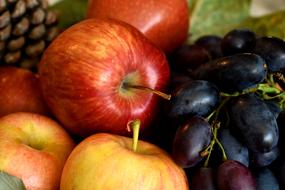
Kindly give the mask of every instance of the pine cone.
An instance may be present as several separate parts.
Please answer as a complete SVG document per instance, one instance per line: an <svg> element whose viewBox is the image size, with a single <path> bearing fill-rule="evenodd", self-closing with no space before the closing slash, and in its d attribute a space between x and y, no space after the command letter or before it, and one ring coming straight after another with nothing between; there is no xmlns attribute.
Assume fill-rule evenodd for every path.
<svg viewBox="0 0 285 190"><path fill-rule="evenodd" d="M48 9L48 0L0 0L0 65L10 65L28 68L29 69L34 69L41 55L50 42L57 36L58 32L57 26L58 17L56 13Z"/></svg>

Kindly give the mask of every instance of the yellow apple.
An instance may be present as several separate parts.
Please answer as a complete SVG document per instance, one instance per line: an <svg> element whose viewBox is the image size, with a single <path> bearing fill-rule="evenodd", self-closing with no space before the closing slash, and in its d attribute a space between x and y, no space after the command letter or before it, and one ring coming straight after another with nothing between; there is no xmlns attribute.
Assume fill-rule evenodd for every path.
<svg viewBox="0 0 285 190"><path fill-rule="evenodd" d="M19 113L13 113L0 118L0 170L22 179L27 190L55 190L59 188L60 179L63 167L66 160L75 145L73 141L66 131L57 123L48 117L37 114L31 113L17 112Z"/></svg>
<svg viewBox="0 0 285 190"><path fill-rule="evenodd" d="M61 182L60 190L145 190L188 190L188 181L183 169L178 166L167 153L155 145L149 143L144 141L138 141L137 147L136 149L132 149L133 142L131 138L105 133L97 133L97 134L90 136L77 145L70 155L64 167Z"/></svg>

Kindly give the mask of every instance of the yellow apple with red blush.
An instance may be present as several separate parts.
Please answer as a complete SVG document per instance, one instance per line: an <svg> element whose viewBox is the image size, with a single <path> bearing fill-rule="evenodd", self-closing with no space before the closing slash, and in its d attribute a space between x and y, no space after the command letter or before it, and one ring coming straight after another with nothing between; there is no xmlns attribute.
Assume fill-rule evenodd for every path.
<svg viewBox="0 0 285 190"><path fill-rule="evenodd" d="M0 118L0 170L17 177L22 180L27 190L55 190L59 188L60 179L63 167L67 158L75 145L72 139L66 131L56 122L48 117L33 113L17 112L18 113L13 113Z"/></svg>
<svg viewBox="0 0 285 190"><path fill-rule="evenodd" d="M138 128L139 122L135 120L132 125L134 129L134 135L133 139L128 137L105 133L98 133L90 136L77 145L70 155L64 167L61 180L61 190L132 190L187 190L189 189L187 178L183 169L177 165L169 155L165 151L153 144L144 141L138 140Z"/></svg>

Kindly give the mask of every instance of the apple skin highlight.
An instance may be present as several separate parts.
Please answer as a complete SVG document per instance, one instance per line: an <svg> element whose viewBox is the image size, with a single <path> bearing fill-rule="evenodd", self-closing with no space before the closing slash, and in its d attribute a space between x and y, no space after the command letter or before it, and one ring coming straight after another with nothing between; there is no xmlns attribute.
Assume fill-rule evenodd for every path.
<svg viewBox="0 0 285 190"><path fill-rule="evenodd" d="M140 119L142 123L141 131L150 126L158 111L158 105L161 98L151 93L136 89L128 89L123 87L125 83L143 86L161 91L165 90L169 82L170 72L169 66L166 58L163 52L157 48L148 40L135 28L123 22L110 19L89 19L76 24L62 33L52 42L43 55L39 65L40 84L46 101L52 112L61 123L70 131L75 134L82 136L87 136L96 132L105 132L123 135L130 135L125 125L131 120L136 119Z"/></svg>

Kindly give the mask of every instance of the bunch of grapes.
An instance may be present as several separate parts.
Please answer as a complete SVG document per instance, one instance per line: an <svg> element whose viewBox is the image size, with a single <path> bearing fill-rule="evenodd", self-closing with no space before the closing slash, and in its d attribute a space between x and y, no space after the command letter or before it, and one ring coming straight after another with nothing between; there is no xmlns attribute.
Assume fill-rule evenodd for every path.
<svg viewBox="0 0 285 190"><path fill-rule="evenodd" d="M190 189L219 189L223 190L234 189L274 189L285 188L285 154L283 150L285 146L285 94L284 87L285 82L283 73L285 69L285 42L281 39L275 37L259 36L249 29L234 29L222 37L211 35L201 37L192 44L185 45L176 50L169 58L172 72L172 77L170 89L172 93L172 100L166 103L166 113L175 129L171 147L174 160L189 173L190 183Z"/></svg>

